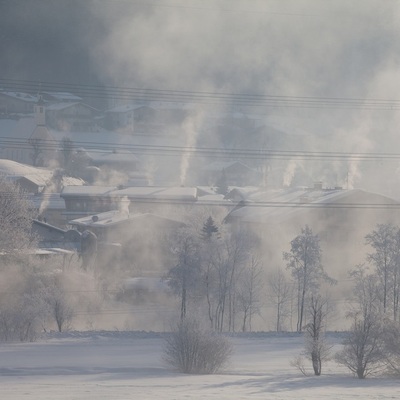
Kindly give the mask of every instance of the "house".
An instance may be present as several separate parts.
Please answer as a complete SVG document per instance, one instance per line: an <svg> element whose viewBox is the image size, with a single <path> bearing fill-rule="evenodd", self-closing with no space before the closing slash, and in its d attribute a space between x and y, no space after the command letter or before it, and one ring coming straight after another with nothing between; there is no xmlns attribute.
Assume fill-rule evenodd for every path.
<svg viewBox="0 0 400 400"><path fill-rule="evenodd" d="M63 214L65 210L65 203L59 193L63 186L74 185L81 186L85 182L78 178L70 177L62 175L58 175L56 171L44 168L35 167L23 164L10 160L4 159L0 159L0 174L4 176L8 180L18 185L26 195L30 203L32 209L42 218L54 225L60 227L65 226L66 220Z"/></svg>
<svg viewBox="0 0 400 400"><path fill-rule="evenodd" d="M66 208L64 214L67 220L68 221L82 217L112 210L118 209L118 205L114 204L109 195L110 192L117 189L113 186L67 186L69 187L64 187L60 195L65 202Z"/></svg>
<svg viewBox="0 0 400 400"><path fill-rule="evenodd" d="M32 222L32 231L38 239L38 247L32 251L32 255L39 258L51 260L52 264L52 267L61 267L62 269L66 268L74 257L76 258L77 255L80 250L81 235L78 231L66 230L56 227L41 220L34 219Z"/></svg>
<svg viewBox="0 0 400 400"><path fill-rule="evenodd" d="M80 97L68 92L55 92L41 91L40 93L43 99L48 103L58 103L77 102L82 102L83 99Z"/></svg>
<svg viewBox="0 0 400 400"><path fill-rule="evenodd" d="M185 209L192 206L197 200L197 189L192 187L158 187L154 186L134 187L90 186L68 186L63 189L60 195L65 200L66 208L65 215L68 220L71 220L90 215L107 211L118 210L129 210L130 213L166 213Z"/></svg>
<svg viewBox="0 0 400 400"><path fill-rule="evenodd" d="M0 132L2 143L0 150L0 157L6 158L27 164L31 164L35 166L43 166L47 161L55 158L56 152L52 136L49 131L46 125L46 121L45 104L41 96L32 106L34 112L33 116L23 117L19 118L17 122L11 127Z"/></svg>
<svg viewBox="0 0 400 400"><path fill-rule="evenodd" d="M31 194L26 196L30 204L31 208L40 220L44 222L52 225L59 228L63 228L67 225L67 221L64 215L65 209L65 201L61 198L59 193L47 193L43 192L45 193Z"/></svg>
<svg viewBox="0 0 400 400"><path fill-rule="evenodd" d="M90 106L80 102L69 102L64 102L54 103L46 106L46 124L51 128L63 131L74 130L86 130L90 131L95 129L95 116L99 114L99 111Z"/></svg>
<svg viewBox="0 0 400 400"><path fill-rule="evenodd" d="M166 238L173 232L185 226L185 224L177 220L149 213L138 213L132 214L122 211L115 210L96 214L69 221L69 224L81 232L89 231L95 234L99 243L98 247L102 252L102 256L97 258L97 263L102 264L98 267L115 270L120 267L142 275L156 274L163 275L166 271L166 266L170 265L166 257L169 253ZM110 247L103 247L108 243L121 244L120 252L117 259L115 253L111 252Z"/></svg>
<svg viewBox="0 0 400 400"><path fill-rule="evenodd" d="M34 112L34 105L38 102L38 97L27 93L1 90L0 88L0 114L10 115L15 114L30 114Z"/></svg>
<svg viewBox="0 0 400 400"><path fill-rule="evenodd" d="M32 222L32 230L35 234L38 239L38 244L40 248L44 249L61 248L67 250L79 251L80 246L80 240L81 242L80 233L76 230L69 230L60 228L46 222L42 219L34 219Z"/></svg>
<svg viewBox="0 0 400 400"><path fill-rule="evenodd" d="M122 130L127 133L134 133L134 111L137 106L133 105L126 104L115 107L106 111L104 120L105 122L105 128L111 130Z"/></svg>
<svg viewBox="0 0 400 400"><path fill-rule="evenodd" d="M60 191L63 186L74 185L82 185L85 183L82 179L61 175L57 176L57 171L41 167L36 167L7 159L0 159L0 174L4 176L9 180L19 185L24 192L34 194L44 193L45 189L55 185L58 186Z"/></svg>

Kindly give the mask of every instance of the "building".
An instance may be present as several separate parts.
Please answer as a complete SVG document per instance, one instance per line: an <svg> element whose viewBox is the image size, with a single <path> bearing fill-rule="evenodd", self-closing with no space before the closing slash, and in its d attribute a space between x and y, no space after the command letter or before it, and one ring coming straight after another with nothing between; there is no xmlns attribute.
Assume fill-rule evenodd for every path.
<svg viewBox="0 0 400 400"><path fill-rule="evenodd" d="M59 268L64 269L68 267L73 258L77 259L77 255L80 250L80 242L81 240L79 231L66 230L56 227L43 221L34 219L32 222L32 231L38 239L38 243L37 247L31 251L31 256L38 257L43 260L51 260L51 268Z"/></svg>
<svg viewBox="0 0 400 400"><path fill-rule="evenodd" d="M86 216L113 210L125 210L131 213L156 213L163 215L192 207L197 202L197 189L192 187L157 187L153 186L137 187L84 186L68 186L63 189L60 195L65 200L66 208L65 215L68 220L71 220Z"/></svg>
<svg viewBox="0 0 400 400"><path fill-rule="evenodd" d="M44 168L35 167L23 164L10 160L4 159L0 159L0 174L6 177L6 179L18 185L27 196L32 208L37 215L51 224L62 228L67 222L64 215L65 209L65 202L60 196L60 192L62 188L69 185L82 186L85 182L78 178L70 177L61 175L57 175L56 171Z"/></svg>
<svg viewBox="0 0 400 400"><path fill-rule="evenodd" d="M20 163L7 159L0 159L0 174L4 176L9 180L19 185L24 192L34 194L39 194L44 192L46 188L49 189L54 189L54 185L59 186L60 191L62 187L70 185L79 186L85 184L82 179L61 175L57 176L56 171L41 167L34 167L30 165Z"/></svg>
<svg viewBox="0 0 400 400"><path fill-rule="evenodd" d="M138 213L132 214L122 211L109 211L69 221L70 225L74 227L81 232L89 231L95 234L98 241L98 249L102 256L96 258L100 268L115 270L121 268L126 270L133 274L144 276L154 275L159 276L165 274L170 265L168 258L169 252L166 238L173 232L185 226L181 221L149 213ZM121 246L117 257L115 250L117 245Z"/></svg>
<svg viewBox="0 0 400 400"><path fill-rule="evenodd" d="M30 114L34 112L34 105L38 102L38 97L27 93L0 90L0 115L26 114Z"/></svg>
<svg viewBox="0 0 400 400"><path fill-rule="evenodd" d="M78 102L82 102L83 99L80 97L68 92L55 92L41 91L40 93L44 101L48 103L57 103Z"/></svg>
<svg viewBox="0 0 400 400"><path fill-rule="evenodd" d="M91 131L96 129L95 118L99 113L99 111L90 106L80 102L64 102L54 103L46 106L46 123L49 128L63 131L76 130Z"/></svg>

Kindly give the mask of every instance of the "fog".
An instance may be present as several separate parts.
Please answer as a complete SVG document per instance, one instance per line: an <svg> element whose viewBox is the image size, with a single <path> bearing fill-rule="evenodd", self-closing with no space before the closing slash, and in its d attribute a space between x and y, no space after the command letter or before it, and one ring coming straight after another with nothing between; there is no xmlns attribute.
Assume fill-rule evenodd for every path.
<svg viewBox="0 0 400 400"><path fill-rule="evenodd" d="M4 0L0 2L1 89L9 79L16 81L52 82L59 91L81 91L85 102L103 111L118 105L133 103L163 102L177 108L187 106L189 110L181 122L173 123L152 139L152 145L161 146L144 157L145 174L152 175L152 183L178 186L205 185L199 170L213 161L239 160L263 174L257 185L265 190L306 186L322 181L324 188L362 189L400 200L400 155L399 151L400 93L400 4L393 0L337 0L333 1L311 0L159 0L137 1L120 0L52 1ZM326 270L336 278L345 280L348 272L354 265L365 261L364 237L376 224L400 221L397 215L370 212L344 217L355 222L351 238L355 246L344 250L338 237L323 242L327 262ZM166 274L171 262L154 244L162 240L149 235L145 237L136 232L134 248L141 255L118 270L111 279L107 271L109 289L116 292L124 279L145 272ZM323 227L315 216L294 223L271 241L271 226L255 226L254 231L265 241L259 250L265 271L285 266L281 256L303 224L308 223L318 233L339 225L335 219ZM166 206L159 214L189 225L195 220L199 228L212 213L220 223L231 209L203 210L198 213ZM95 184L119 184L126 177L117 172L110 172ZM118 324L136 328L145 325L120 318ZM165 150L167 142L179 149L172 155ZM212 119L230 119L229 123L212 124ZM101 260L106 271L113 262ZM124 137L115 135L116 141L124 145ZM340 287L337 293L341 296L347 289ZM192 150L207 149L200 153Z"/></svg>
<svg viewBox="0 0 400 400"><path fill-rule="evenodd" d="M399 6L396 2L362 1L355 2L339 1L332 3L317 1L251 1L195 1L180 3L156 2L149 3L121 2L94 4L90 11L105 26L100 41L93 40L89 50L91 65L97 77L106 85L208 93L228 93L227 101L215 105L210 95L205 109L239 111L246 114L277 115L287 122L294 134L300 130L305 133L295 150L300 151L333 151L351 153L394 153L398 143L397 127L399 118L397 108L399 48ZM313 181L322 181L328 186L360 187L398 197L400 193L394 186L397 180L398 160L348 161L321 164L306 160L301 163L308 176L308 181L297 184L308 184ZM188 138L181 145L192 146L198 141L205 147L235 147L238 139L209 133L198 119L195 125L204 137L193 133L194 122L188 120L182 128ZM277 96L258 107L255 98L244 106L239 94ZM258 139L253 142L240 141L242 148L259 148L263 143ZM304 102L304 98L317 97L322 101L311 104ZM375 176L387 175L390 185ZM245 137L250 134L242 129L238 136ZM390 101L382 106L373 99ZM284 148L291 148L290 143L283 143ZM188 161L184 156L183 171ZM277 146L273 140L269 145L273 148ZM360 100L348 103L348 98ZM327 104L327 99L337 99L333 102ZM292 160L287 160L289 166L294 164Z"/></svg>
<svg viewBox="0 0 400 400"><path fill-rule="evenodd" d="M14 2L2 1L2 67L6 78L27 79L82 85L93 84L106 87L135 88L165 91L162 99L176 102L176 91L188 92L189 96L207 94L201 102L193 100L198 116L203 111L238 111L247 115L278 116L295 136L302 134L295 150L312 152L333 151L349 153L395 153L398 142L397 126L399 81L397 72L399 60L399 5L394 1L369 0L324 2L315 0L261 1L200 1L180 2L158 1L119 1L51 2L43 0L34 4L21 0ZM299 164L306 172L309 181L322 181L328 186L362 187L396 197L400 194L393 186L397 180L399 160L348 161L316 163L308 159ZM197 116L182 123L180 134L186 137L179 145L192 146L199 142L205 147L232 147L286 149L295 138L289 137L284 144L257 139L245 141L248 131L242 129L238 134L242 139L225 137L206 128L204 118ZM87 99L106 108L124 101L115 97ZM176 172L184 184L187 157L183 157L181 171ZM391 185L375 177L384 174L388 176ZM287 160L289 170L294 170L294 160ZM261 101L253 96L274 96ZM224 99L216 99L217 93L226 93ZM243 102L243 95L252 95L248 101ZM292 182L285 175L282 183ZM151 97L160 101L159 93ZM19 21L15 27L11 21Z"/></svg>

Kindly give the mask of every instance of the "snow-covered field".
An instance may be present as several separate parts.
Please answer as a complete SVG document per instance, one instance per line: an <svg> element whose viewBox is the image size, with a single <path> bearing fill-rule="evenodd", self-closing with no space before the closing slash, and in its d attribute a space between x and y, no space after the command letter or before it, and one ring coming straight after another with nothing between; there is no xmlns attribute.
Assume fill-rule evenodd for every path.
<svg viewBox="0 0 400 400"><path fill-rule="evenodd" d="M160 334L131 332L89 332L50 335L34 343L0 343L0 400L19 399L48 400L63 399L108 399L159 399L297 399L317 400L324 399L400 399L400 385L398 380L383 378L355 379L346 370L332 362L326 364L321 377L304 376L289 363L302 350L302 338L296 335L255 334L231 338L235 349L231 364L224 372L214 375L185 375L171 370L162 361L163 338ZM330 337L335 343L335 349L339 349L340 337L334 335Z"/></svg>

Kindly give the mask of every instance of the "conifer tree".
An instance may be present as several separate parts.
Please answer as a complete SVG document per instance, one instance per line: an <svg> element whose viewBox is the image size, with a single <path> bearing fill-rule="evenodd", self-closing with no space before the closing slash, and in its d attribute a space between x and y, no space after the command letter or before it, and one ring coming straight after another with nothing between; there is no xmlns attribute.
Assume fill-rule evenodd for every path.
<svg viewBox="0 0 400 400"><path fill-rule="evenodd" d="M214 221L212 217L210 215L203 226L201 236L204 239L209 239L215 234L217 235L219 231L217 226L216 226Z"/></svg>

